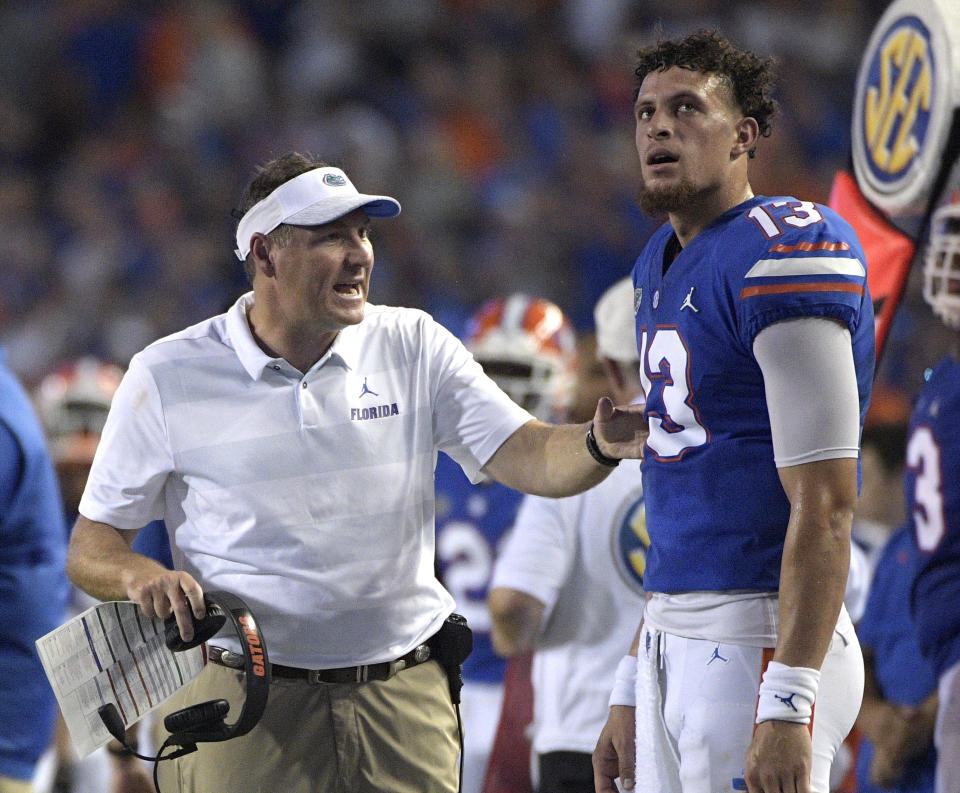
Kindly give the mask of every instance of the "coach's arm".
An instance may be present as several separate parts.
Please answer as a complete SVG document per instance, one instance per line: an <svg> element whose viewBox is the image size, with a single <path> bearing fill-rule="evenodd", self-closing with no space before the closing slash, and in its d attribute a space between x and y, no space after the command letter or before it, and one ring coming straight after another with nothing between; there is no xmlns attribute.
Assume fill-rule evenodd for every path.
<svg viewBox="0 0 960 793"><path fill-rule="evenodd" d="M123 531L104 523L93 521L81 515L73 528L67 554L67 575L76 586L99 600L130 600L137 603L146 616L165 618L175 614L183 640L188 641L194 636L190 611L198 620L206 615L202 590L196 580L184 571L170 570L151 558L133 551L131 547L138 531Z"/></svg>
<svg viewBox="0 0 960 793"><path fill-rule="evenodd" d="M498 482L521 492L552 498L574 495L590 488L606 478L612 468L596 461L587 450L586 434L589 424L552 425L533 419L520 427L498 449L483 468L483 472ZM596 440L602 455L616 459L640 458L648 434L641 404L615 408L610 398L602 397L598 404L593 423Z"/></svg>

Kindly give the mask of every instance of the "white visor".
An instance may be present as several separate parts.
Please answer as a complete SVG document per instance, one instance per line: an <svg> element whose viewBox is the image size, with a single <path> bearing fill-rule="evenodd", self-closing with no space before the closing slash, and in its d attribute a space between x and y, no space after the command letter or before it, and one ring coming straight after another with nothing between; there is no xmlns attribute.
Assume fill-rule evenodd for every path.
<svg viewBox="0 0 960 793"><path fill-rule="evenodd" d="M256 233L267 234L282 224L305 226L323 225L362 207L370 217L393 217L400 213L400 203L389 196L360 194L341 169L330 167L310 170L282 184L266 197L255 204L244 214L237 227L235 255L243 262L249 253L251 236Z"/></svg>

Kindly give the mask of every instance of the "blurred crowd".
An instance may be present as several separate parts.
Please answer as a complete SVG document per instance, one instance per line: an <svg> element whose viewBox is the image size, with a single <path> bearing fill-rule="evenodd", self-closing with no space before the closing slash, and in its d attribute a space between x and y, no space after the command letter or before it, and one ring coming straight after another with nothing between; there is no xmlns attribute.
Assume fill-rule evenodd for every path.
<svg viewBox="0 0 960 793"><path fill-rule="evenodd" d="M308 151L347 168L360 190L396 195L405 208L398 222L376 227L372 302L424 307L455 332L482 299L520 289L551 299L566 311L579 329L590 329L592 306L604 289L626 273L654 225L633 203L638 170L632 117L633 53L640 43L714 24L739 43L778 56L781 114L759 150L754 189L827 201L834 172L848 164L851 109L858 63L884 0L404 0L8 0L0 6L0 333L13 369L29 384L63 360L88 353L121 364L150 341L226 308L247 285L232 251L238 193L257 165L286 150ZM918 337L937 326L912 286L883 362L889 377L917 385Z"/></svg>

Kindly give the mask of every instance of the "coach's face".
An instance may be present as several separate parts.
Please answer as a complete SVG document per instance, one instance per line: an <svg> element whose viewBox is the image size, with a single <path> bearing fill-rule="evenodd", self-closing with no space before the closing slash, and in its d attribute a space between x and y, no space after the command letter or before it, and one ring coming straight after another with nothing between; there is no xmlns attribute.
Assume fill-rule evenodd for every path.
<svg viewBox="0 0 960 793"><path fill-rule="evenodd" d="M360 209L327 224L305 227L293 227L290 241L286 246L273 248L277 299L287 328L302 328L306 331L328 333L363 321L374 257L370 234L370 221L365 212Z"/></svg>

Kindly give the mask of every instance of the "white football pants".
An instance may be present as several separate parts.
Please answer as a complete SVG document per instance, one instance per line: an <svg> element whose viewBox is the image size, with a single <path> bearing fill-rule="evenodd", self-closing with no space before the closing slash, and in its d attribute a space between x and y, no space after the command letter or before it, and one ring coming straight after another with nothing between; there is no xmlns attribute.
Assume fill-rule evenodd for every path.
<svg viewBox="0 0 960 793"><path fill-rule="evenodd" d="M643 627L638 652L636 793L717 793L747 789L743 782L745 758L752 739L757 702L764 661L764 648L685 638ZM813 718L811 787L819 793L828 793L830 767L838 749L854 723L861 704L864 676L861 650L848 614L843 610L823 665Z"/></svg>

